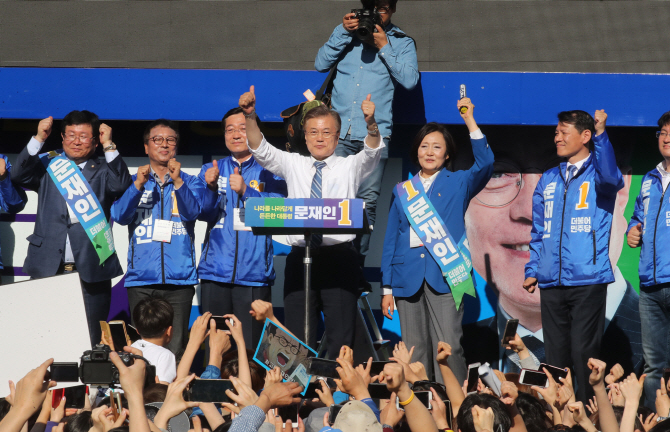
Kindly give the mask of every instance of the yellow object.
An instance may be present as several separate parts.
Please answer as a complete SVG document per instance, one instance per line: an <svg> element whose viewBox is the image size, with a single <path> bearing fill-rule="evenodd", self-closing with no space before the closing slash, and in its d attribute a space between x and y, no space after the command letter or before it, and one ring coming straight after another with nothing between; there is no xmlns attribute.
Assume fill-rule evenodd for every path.
<svg viewBox="0 0 670 432"><path fill-rule="evenodd" d="M405 401L399 401L399 405L404 406L405 406L412 402L415 396L415 394L412 390L412 393L410 397Z"/></svg>

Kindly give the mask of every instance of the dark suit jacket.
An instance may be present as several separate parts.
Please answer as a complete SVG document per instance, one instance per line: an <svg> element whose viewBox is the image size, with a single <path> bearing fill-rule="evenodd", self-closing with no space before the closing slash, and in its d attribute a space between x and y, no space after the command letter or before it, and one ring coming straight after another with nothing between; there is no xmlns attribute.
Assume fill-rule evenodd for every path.
<svg viewBox="0 0 670 432"><path fill-rule="evenodd" d="M641 326L638 306L639 302L639 295L627 281L627 289L617 310L604 333L602 341L600 359L606 362L608 368L617 363L621 364L627 375L634 371L638 376L642 373L644 364L641 337ZM498 368L499 362L500 338L497 327L497 315L490 318L463 326L464 334L462 346L464 350L467 363L483 362L489 362L493 368Z"/></svg>
<svg viewBox="0 0 670 432"><path fill-rule="evenodd" d="M70 224L66 202L51 179L38 155L30 156L25 147L19 155L11 174L13 183L26 188L38 192L38 205L34 233L26 238L29 242L28 254L22 271L35 278L52 276L56 274L63 258L67 235L69 235L71 246L79 276L84 282L96 282L108 280L123 273L117 255L110 256L101 266L97 254L85 231L79 223ZM112 203L123 194L132 182L127 166L121 157L117 156L110 164L94 156L87 162L82 172L99 201L109 222L110 210Z"/></svg>

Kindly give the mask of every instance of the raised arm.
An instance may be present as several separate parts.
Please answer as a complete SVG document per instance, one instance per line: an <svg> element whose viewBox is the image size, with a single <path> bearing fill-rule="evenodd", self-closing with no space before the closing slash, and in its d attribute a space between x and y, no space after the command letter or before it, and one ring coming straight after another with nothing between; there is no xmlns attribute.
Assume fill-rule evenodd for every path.
<svg viewBox="0 0 670 432"><path fill-rule="evenodd" d="M111 213L111 219L122 225L129 225L133 221L138 206L144 191L144 185L148 180L150 170L149 165L138 167L138 171L135 177L130 179L134 181L131 185L119 199L112 204L110 215Z"/></svg>
<svg viewBox="0 0 670 432"><path fill-rule="evenodd" d="M446 389L447 394L452 405L452 412L457 413L461 406L465 397L460 383L449 366L447 360L451 354L452 350L451 346L445 342L439 341L438 344L436 359L439 365L440 371L442 375Z"/></svg>
<svg viewBox="0 0 670 432"><path fill-rule="evenodd" d="M599 414L599 418L602 432L619 432L619 424L617 420L613 409L608 397L604 382L604 378L606 374L606 365L603 361L591 358L587 364L591 371L589 378L589 383L593 388L597 403Z"/></svg>
<svg viewBox="0 0 670 432"><path fill-rule="evenodd" d="M326 72L333 66L347 46L352 40L352 35L351 31L355 30L358 26L358 19L354 18L354 13L348 13L343 18L343 24L337 26L334 30L329 39L318 51L315 61L315 69L320 72Z"/></svg>
<svg viewBox="0 0 670 432"><path fill-rule="evenodd" d="M488 182L493 172L494 156L492 151L474 118L474 105L469 98L462 98L457 103L457 108L469 131L471 140L474 159L474 164L468 171L467 183L468 197L468 202L484 188ZM468 108L464 112L460 112L462 107Z"/></svg>
<svg viewBox="0 0 670 432"><path fill-rule="evenodd" d="M212 315L210 312L206 312L196 319L191 329L189 339L183 355L177 369L177 376L175 380L187 377L189 375L192 363L203 342L209 334L209 323Z"/></svg>
<svg viewBox="0 0 670 432"><path fill-rule="evenodd" d="M616 163L616 159L613 148L605 129L607 115L604 110L596 110L594 117L596 134L593 138L594 146L594 162L596 173L596 188L608 194L613 195L624 187L623 177Z"/></svg>
<svg viewBox="0 0 670 432"><path fill-rule="evenodd" d="M11 173L11 180L18 186L37 191L42 176L46 174L46 169L40 161L38 155L45 141L51 133L53 122L53 116L44 119L39 122L36 135L32 137L29 143L19 154L16 165Z"/></svg>

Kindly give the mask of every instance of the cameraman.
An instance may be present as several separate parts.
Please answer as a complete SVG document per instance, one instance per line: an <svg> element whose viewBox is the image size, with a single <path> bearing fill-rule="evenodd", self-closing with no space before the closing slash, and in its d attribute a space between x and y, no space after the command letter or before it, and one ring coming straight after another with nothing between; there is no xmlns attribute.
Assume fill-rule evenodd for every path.
<svg viewBox="0 0 670 432"><path fill-rule="evenodd" d="M363 141L368 132L360 105L367 95L371 94L376 106L375 117L386 147L382 151L381 159L378 166L373 172L359 187L357 197L365 200L370 225L374 225L376 217L376 202L380 193L382 177L388 156L388 150L392 129L392 104L396 85L400 85L409 91L418 84L419 76L415 41L392 23L391 18L396 11L397 0L362 0L364 7L370 8L374 7L382 23L375 25L376 31L363 40L357 36L359 25L364 26L364 20L357 19L355 13L349 13L344 16L342 25L337 26L326 44L320 48L315 61L315 69L320 72L327 72L337 62L337 73L334 80L332 95L332 108L340 115L342 122L338 145L335 151L336 155L343 157L359 153L364 147ZM368 249L370 234L363 236L360 241L360 253L363 261Z"/></svg>

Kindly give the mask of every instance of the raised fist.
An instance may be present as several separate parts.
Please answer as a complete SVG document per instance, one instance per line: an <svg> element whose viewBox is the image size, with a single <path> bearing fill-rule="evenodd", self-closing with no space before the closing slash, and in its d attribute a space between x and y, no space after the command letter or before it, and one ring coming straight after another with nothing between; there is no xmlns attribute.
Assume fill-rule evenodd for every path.
<svg viewBox="0 0 670 432"><path fill-rule="evenodd" d="M99 131L100 135L99 142L102 144L103 148L108 146L112 144L112 128L107 125L103 123L101 125L100 123Z"/></svg>
<svg viewBox="0 0 670 432"><path fill-rule="evenodd" d="M179 189L183 183L183 181L180 176L181 165L175 158L171 158L168 163L168 170L171 177L175 186L175 190Z"/></svg>
<svg viewBox="0 0 670 432"><path fill-rule="evenodd" d="M596 135L598 135L602 134L605 130L607 117L608 117L604 110L596 110L594 116Z"/></svg>
<svg viewBox="0 0 670 432"><path fill-rule="evenodd" d="M44 119L39 122L38 126L37 133L35 137L38 141L43 143L48 137L51 134L53 122L53 118L54 117L50 116Z"/></svg>
<svg viewBox="0 0 670 432"><path fill-rule="evenodd" d="M136 179L134 183L137 189L141 190L148 180L150 175L150 165L146 165L138 168L137 175Z"/></svg>

